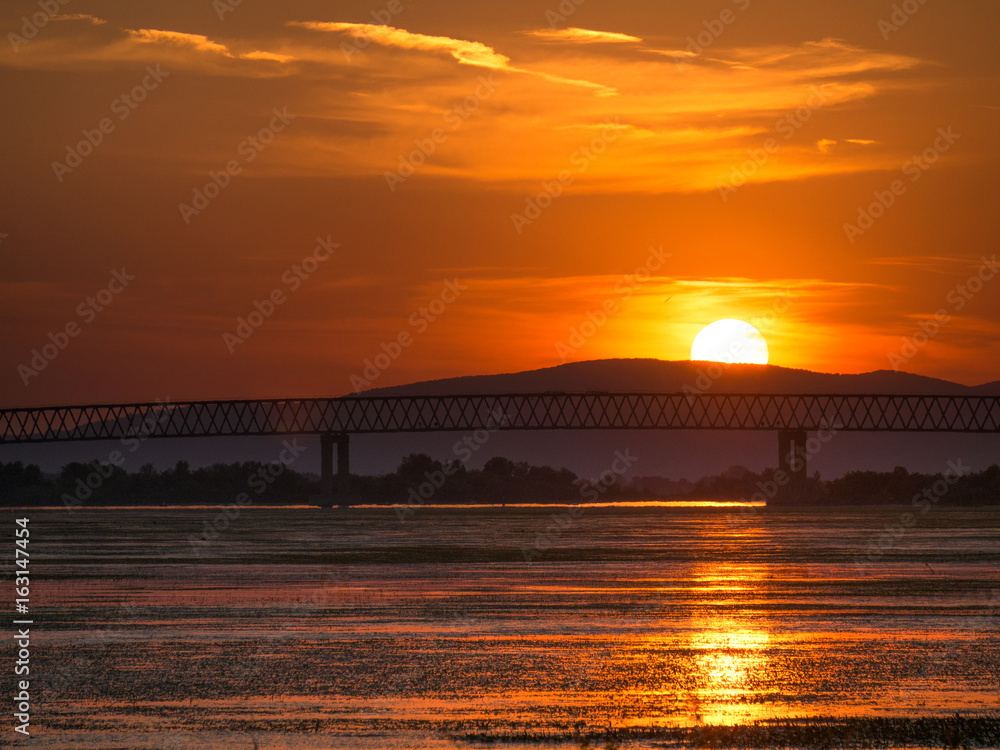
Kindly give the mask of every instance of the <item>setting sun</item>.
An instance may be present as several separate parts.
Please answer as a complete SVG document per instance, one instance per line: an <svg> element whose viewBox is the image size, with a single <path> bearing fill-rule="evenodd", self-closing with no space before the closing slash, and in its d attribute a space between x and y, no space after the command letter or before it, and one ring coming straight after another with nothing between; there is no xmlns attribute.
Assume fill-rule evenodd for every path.
<svg viewBox="0 0 1000 750"><path fill-rule="evenodd" d="M758 330L748 323L733 319L722 319L707 326L695 337L691 350L691 359L697 361L716 361L728 363L768 364L768 350L766 342Z"/></svg>

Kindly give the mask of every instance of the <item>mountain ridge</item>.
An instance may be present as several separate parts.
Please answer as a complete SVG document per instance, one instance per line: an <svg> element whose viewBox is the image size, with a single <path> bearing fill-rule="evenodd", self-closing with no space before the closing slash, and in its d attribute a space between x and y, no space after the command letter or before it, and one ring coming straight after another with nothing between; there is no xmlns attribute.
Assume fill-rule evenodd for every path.
<svg viewBox="0 0 1000 750"><path fill-rule="evenodd" d="M773 365L726 365L721 363L663 360L634 358L622 359L590 360L510 373L458 376L366 390L354 395L365 396L422 395L458 395L541 392L632 392L807 393L893 395L1000 395L1000 380L976 386L968 386L937 378L891 370L880 370L857 374L822 373Z"/></svg>

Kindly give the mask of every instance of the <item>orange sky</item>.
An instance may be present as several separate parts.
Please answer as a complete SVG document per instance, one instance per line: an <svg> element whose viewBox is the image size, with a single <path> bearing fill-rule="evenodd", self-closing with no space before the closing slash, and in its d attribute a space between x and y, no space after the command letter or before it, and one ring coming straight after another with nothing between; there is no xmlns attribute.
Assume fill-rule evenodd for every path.
<svg viewBox="0 0 1000 750"><path fill-rule="evenodd" d="M4 173L0 186L0 392L4 405L249 396L338 395L353 390L352 375L377 386L455 375L512 371L605 357L687 358L696 332L718 318L755 322L769 343L772 364L835 372L859 372L892 367L972 384L1000 379L1000 282L984 264L997 250L996 188L1000 6L993 2L927 3L910 17L893 17L892 3L864 1L720 0L671 4L636 0L558 2L243 2L226 12L225 0L147 4L74 0L53 18L37 4L18 0L0 11L0 73L6 104L1 124ZM373 379L363 371L403 334L398 357ZM255 311L255 301L274 312L248 337L236 322ZM914 350L903 343L937 314L947 320ZM865 229L858 215L878 198L890 205Z"/></svg>

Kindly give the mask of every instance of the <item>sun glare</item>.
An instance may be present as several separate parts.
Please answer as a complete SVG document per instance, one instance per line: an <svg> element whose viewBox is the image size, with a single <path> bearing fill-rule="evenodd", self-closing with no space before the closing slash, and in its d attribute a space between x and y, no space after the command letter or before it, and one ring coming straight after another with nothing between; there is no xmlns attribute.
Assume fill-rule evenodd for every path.
<svg viewBox="0 0 1000 750"><path fill-rule="evenodd" d="M729 363L767 364L769 355L766 342L758 330L748 323L733 319L722 319L707 326L695 337L691 350L691 359L697 361L715 361Z"/></svg>

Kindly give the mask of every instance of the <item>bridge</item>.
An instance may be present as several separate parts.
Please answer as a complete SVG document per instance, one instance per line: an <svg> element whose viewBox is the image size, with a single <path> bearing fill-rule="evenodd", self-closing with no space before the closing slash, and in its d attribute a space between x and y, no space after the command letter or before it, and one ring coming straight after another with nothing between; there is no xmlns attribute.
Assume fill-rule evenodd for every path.
<svg viewBox="0 0 1000 750"><path fill-rule="evenodd" d="M349 397L288 400L232 400L0 409L0 444L111 440L140 436L155 438L319 434L321 447L321 505L349 502L349 436L355 434L496 430L749 430L778 432L778 467L787 477L780 500L791 503L803 494L807 475L808 433L827 431L875 432L1000 433L1000 396L858 395L841 394L573 393L536 393L467 395ZM334 473L334 446L338 460Z"/></svg>

